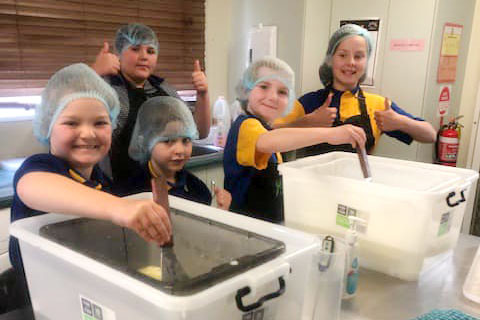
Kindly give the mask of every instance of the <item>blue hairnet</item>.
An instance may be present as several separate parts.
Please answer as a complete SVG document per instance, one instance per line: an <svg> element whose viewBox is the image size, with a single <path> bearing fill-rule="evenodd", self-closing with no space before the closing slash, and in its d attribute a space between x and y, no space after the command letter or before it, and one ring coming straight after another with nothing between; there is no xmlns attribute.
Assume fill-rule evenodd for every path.
<svg viewBox="0 0 480 320"><path fill-rule="evenodd" d="M152 150L157 143L179 138L188 138L192 140L199 138L197 128L190 110L182 100L168 96L158 96L150 99L143 103L139 110L129 147L129 154L131 158L142 163L147 162L150 158Z"/></svg>
<svg viewBox="0 0 480 320"><path fill-rule="evenodd" d="M290 66L284 61L274 57L266 56L255 61L246 69L240 82L237 86L237 91L238 99L242 104L244 108L247 106L249 93L257 84L267 80L273 79L281 81L288 89L288 104L282 116L289 114L292 109L295 98L294 81L295 83L294 73ZM264 68L265 72L259 72L262 67Z"/></svg>
<svg viewBox="0 0 480 320"><path fill-rule="evenodd" d="M155 32L151 28L143 24L136 23L132 23L121 27L117 30L115 40L115 47L118 54L120 54L126 49L131 46L144 45L152 46L155 50L156 53L158 53L158 48L159 44Z"/></svg>
<svg viewBox="0 0 480 320"><path fill-rule="evenodd" d="M334 54L339 44L344 40L350 37L355 36L360 36L364 38L366 42L367 48L367 64L371 54L373 45L372 40L368 31L364 28L360 26L353 24L345 24L334 32L330 38L328 47L326 55L323 63L319 69L319 73L320 79L325 86L331 85L333 82L333 73L331 65L331 61ZM366 73L359 79L360 83L364 81L366 77Z"/></svg>
<svg viewBox="0 0 480 320"><path fill-rule="evenodd" d="M83 98L93 98L98 100L104 105L108 112L112 125L112 130L116 124L116 119L120 110L119 100L117 94L113 88L107 83L94 71L88 66L82 63L78 63L63 68L56 72L49 80L42 94L41 102L36 109L34 121L34 133L38 140L48 146L52 128L58 117L65 107L72 101Z"/></svg>

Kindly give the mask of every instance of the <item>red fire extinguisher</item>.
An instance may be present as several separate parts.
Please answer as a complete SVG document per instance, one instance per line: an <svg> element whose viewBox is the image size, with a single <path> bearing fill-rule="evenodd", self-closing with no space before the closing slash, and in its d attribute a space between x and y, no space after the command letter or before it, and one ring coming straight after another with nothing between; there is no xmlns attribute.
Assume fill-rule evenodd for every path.
<svg viewBox="0 0 480 320"><path fill-rule="evenodd" d="M438 133L437 144L437 163L442 165L451 166L456 166L461 130L462 125L457 121L463 116L459 116L450 120L448 124L441 126Z"/></svg>

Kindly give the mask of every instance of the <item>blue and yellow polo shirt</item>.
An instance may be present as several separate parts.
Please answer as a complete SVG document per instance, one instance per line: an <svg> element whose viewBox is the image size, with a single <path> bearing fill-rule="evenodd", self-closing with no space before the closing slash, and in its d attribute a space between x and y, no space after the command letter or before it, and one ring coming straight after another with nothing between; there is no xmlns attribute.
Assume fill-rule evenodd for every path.
<svg viewBox="0 0 480 320"><path fill-rule="evenodd" d="M330 107L337 107L337 119L340 119L342 122L351 117L361 114L357 97L358 95L359 87L351 91L339 91L334 89L326 88L313 92L307 93L294 102L294 107L291 113L285 117L277 120L275 124L287 124L301 117L314 111L324 103L331 89L333 95ZM382 133L377 126L374 116L375 111L381 111L385 109L385 98L379 95L368 93L363 90L373 134L377 143ZM397 131L384 132L389 136L397 139L409 145L414 140L411 136L401 131ZM392 101L391 108L396 112L418 121L424 121L424 119L416 117L405 111Z"/></svg>
<svg viewBox="0 0 480 320"><path fill-rule="evenodd" d="M46 212L35 210L27 206L19 197L17 193L17 185L21 177L31 172L47 172L61 175L93 188L104 191L110 192L112 183L110 179L102 172L98 166L94 166L90 179L83 178L81 174L72 169L66 160L62 159L51 154L38 154L28 157L16 172L13 181L14 195L11 210L11 222L21 219L39 215L47 213ZM23 266L18 241L15 237L10 237L9 250L10 261L15 268L23 271Z"/></svg>
<svg viewBox="0 0 480 320"><path fill-rule="evenodd" d="M256 148L256 144L260 136L271 129L257 117L253 115L240 115L231 126L224 151L223 163L225 176L224 183L224 188L232 194L232 205L241 206L243 205L252 177L260 170L266 169L270 160L272 163L282 163L282 158L280 153L265 153L259 152Z"/></svg>

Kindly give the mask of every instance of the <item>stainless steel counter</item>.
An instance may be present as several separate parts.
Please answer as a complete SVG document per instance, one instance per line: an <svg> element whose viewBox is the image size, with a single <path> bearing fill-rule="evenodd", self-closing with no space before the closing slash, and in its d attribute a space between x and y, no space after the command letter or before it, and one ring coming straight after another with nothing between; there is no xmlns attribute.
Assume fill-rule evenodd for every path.
<svg viewBox="0 0 480 320"><path fill-rule="evenodd" d="M480 237L461 234L453 255L440 264L421 276L418 282L409 282L401 280L376 272L363 269L360 270L357 295L353 299L342 301L341 320L408 320L429 312L434 309L456 309L472 316L480 318L480 305L469 300L463 296L462 287L480 242Z"/></svg>

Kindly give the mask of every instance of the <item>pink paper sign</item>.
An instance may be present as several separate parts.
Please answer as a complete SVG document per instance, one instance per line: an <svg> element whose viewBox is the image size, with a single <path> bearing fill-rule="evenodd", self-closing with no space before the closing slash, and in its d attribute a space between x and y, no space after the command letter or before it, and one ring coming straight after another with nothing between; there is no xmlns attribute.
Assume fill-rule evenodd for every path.
<svg viewBox="0 0 480 320"><path fill-rule="evenodd" d="M423 51L424 49L425 44L425 40L423 39L392 39L390 42L390 50L393 51Z"/></svg>

